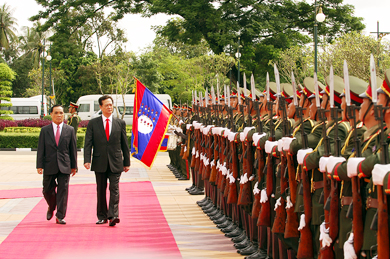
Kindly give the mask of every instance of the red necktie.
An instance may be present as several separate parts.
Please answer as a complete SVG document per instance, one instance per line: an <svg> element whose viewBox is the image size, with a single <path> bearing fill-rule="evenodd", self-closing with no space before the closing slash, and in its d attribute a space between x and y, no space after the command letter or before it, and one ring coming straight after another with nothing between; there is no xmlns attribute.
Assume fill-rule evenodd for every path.
<svg viewBox="0 0 390 259"><path fill-rule="evenodd" d="M55 138L56 143L57 147L59 142L60 136L60 127L58 124Z"/></svg>
<svg viewBox="0 0 390 259"><path fill-rule="evenodd" d="M107 140L108 142L109 140L109 135L110 137L109 128L109 119L106 119L106 125L105 129Z"/></svg>

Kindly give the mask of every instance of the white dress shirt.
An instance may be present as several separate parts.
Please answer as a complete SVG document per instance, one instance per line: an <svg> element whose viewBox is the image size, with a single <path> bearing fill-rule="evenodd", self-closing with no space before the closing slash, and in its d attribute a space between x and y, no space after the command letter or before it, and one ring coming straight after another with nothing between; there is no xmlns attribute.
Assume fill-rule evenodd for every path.
<svg viewBox="0 0 390 259"><path fill-rule="evenodd" d="M109 119L109 134L111 135L112 126L112 122L113 118L112 113L109 118L105 117L102 113L102 117L104 129L106 128L106 119Z"/></svg>

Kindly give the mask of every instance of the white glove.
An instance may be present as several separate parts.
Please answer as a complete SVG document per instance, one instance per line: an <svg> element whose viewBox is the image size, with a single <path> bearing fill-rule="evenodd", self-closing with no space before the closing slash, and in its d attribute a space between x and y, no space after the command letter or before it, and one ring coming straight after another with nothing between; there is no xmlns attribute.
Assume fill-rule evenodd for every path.
<svg viewBox="0 0 390 259"><path fill-rule="evenodd" d="M283 138L277 141L278 145L278 151L281 152L283 151Z"/></svg>
<svg viewBox="0 0 390 259"><path fill-rule="evenodd" d="M256 133L254 133L252 137L253 141L253 145L256 146L258 145L259 140L265 136L266 136L266 133L260 133L262 134Z"/></svg>
<svg viewBox="0 0 390 259"><path fill-rule="evenodd" d="M229 132L228 136L228 140L231 142L235 140L234 139L236 134L235 132Z"/></svg>
<svg viewBox="0 0 390 259"><path fill-rule="evenodd" d="M186 129L189 130L191 128L192 124L186 124Z"/></svg>
<svg viewBox="0 0 390 259"><path fill-rule="evenodd" d="M291 203L291 198L292 197L288 196L286 198L286 207L284 208L289 209L293 207L292 201Z"/></svg>
<svg viewBox="0 0 390 259"><path fill-rule="evenodd" d="M328 246L328 247L332 244L332 240L329 235L329 228L326 228L325 226L325 222L323 222L320 227L320 236L319 240L322 241L322 247L324 247Z"/></svg>
<svg viewBox="0 0 390 259"><path fill-rule="evenodd" d="M192 125L195 127L195 124L199 123L197 121L193 121Z"/></svg>
<svg viewBox="0 0 390 259"><path fill-rule="evenodd" d="M221 169L222 175L227 175L227 171L228 171L226 167L227 166L221 166Z"/></svg>
<svg viewBox="0 0 390 259"><path fill-rule="evenodd" d="M215 165L215 161L214 158L210 164L212 167Z"/></svg>
<svg viewBox="0 0 390 259"><path fill-rule="evenodd" d="M305 220L305 214L302 214L300 218L300 223L298 229L299 231L303 229L306 225Z"/></svg>
<svg viewBox="0 0 390 259"><path fill-rule="evenodd" d="M261 195L260 203L264 203L268 201L268 197L266 191L266 189L262 189L261 192L260 196Z"/></svg>
<svg viewBox="0 0 390 259"><path fill-rule="evenodd" d="M227 138L229 135L231 131L229 130L231 129L225 129L224 133L224 137Z"/></svg>
<svg viewBox="0 0 390 259"><path fill-rule="evenodd" d="M288 137L284 137L282 138L283 140L283 150L287 152L290 150L290 145L293 140L297 138L293 137L293 138Z"/></svg>
<svg viewBox="0 0 390 259"><path fill-rule="evenodd" d="M281 207L281 197L279 197L276 202L275 205L274 210L275 212L280 205Z"/></svg>
<svg viewBox="0 0 390 259"><path fill-rule="evenodd" d="M195 155L196 154L196 150L194 146L192 150L192 155Z"/></svg>
<svg viewBox="0 0 390 259"><path fill-rule="evenodd" d="M390 164L384 164L386 165L379 164L375 164L374 169L373 167L372 174L373 182L376 186L377 185L383 186L383 180L386 175L390 170Z"/></svg>
<svg viewBox="0 0 390 259"><path fill-rule="evenodd" d="M244 176L242 176L240 180L240 184L244 184L248 182L247 172L246 174L245 172Z"/></svg>
<svg viewBox="0 0 390 259"><path fill-rule="evenodd" d="M365 160L365 158L363 157L357 157L353 158L349 158L347 164L347 174L349 178L351 178L358 175L358 166L361 161Z"/></svg>
<svg viewBox="0 0 390 259"><path fill-rule="evenodd" d="M233 173L232 173L228 175L229 179L229 183L231 184L235 183L236 179L233 177Z"/></svg>
<svg viewBox="0 0 390 259"><path fill-rule="evenodd" d="M331 174L334 168L338 163L341 163L347 160L343 157L335 157L331 156L328 161L327 170L328 174Z"/></svg>
<svg viewBox="0 0 390 259"><path fill-rule="evenodd" d="M344 259L357 259L357 256L355 252L353 244L354 239L354 235L355 234L351 233L347 241L345 242L343 246L344 254Z"/></svg>
<svg viewBox="0 0 390 259"><path fill-rule="evenodd" d="M276 141L271 141L267 140L265 143L265 151L268 155L269 154L271 153L273 148L276 146L277 146L278 142Z"/></svg>
<svg viewBox="0 0 390 259"><path fill-rule="evenodd" d="M187 150L187 146L184 147L184 152L188 151Z"/></svg>
<svg viewBox="0 0 390 259"><path fill-rule="evenodd" d="M249 181L253 181L255 177L252 175L249 177Z"/></svg>
<svg viewBox="0 0 390 259"><path fill-rule="evenodd" d="M216 170L217 169L218 171L221 165L219 161L221 160L217 160Z"/></svg>
<svg viewBox="0 0 390 259"><path fill-rule="evenodd" d="M297 154L297 160L300 165L304 164L303 163L303 161L306 155L309 153L313 152L313 149L311 148L307 148L309 149L300 149Z"/></svg>
<svg viewBox="0 0 390 259"><path fill-rule="evenodd" d="M196 158L200 157L199 156L199 151L196 151Z"/></svg>
<svg viewBox="0 0 390 259"><path fill-rule="evenodd" d="M253 190L253 194L256 195L260 193L260 189L258 187L258 182L256 182Z"/></svg>
<svg viewBox="0 0 390 259"><path fill-rule="evenodd" d="M328 163L328 161L330 157L321 157L319 161L319 171L323 173L327 172L326 171L326 167Z"/></svg>
<svg viewBox="0 0 390 259"><path fill-rule="evenodd" d="M245 141L245 136L244 132L241 132L240 135L240 141L243 142Z"/></svg>
<svg viewBox="0 0 390 259"><path fill-rule="evenodd" d="M245 127L243 131L244 133L245 138L246 138L249 131L253 129L255 129L255 127L251 126L253 127Z"/></svg>
<svg viewBox="0 0 390 259"><path fill-rule="evenodd" d="M181 119L179 122L179 126L180 125L184 123Z"/></svg>

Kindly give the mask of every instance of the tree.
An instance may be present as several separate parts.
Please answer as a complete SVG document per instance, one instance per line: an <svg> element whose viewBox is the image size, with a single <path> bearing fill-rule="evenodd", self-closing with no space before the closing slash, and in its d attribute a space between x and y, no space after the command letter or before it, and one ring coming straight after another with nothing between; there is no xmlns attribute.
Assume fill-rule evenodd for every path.
<svg viewBox="0 0 390 259"><path fill-rule="evenodd" d="M1 101L5 101L9 102L11 101L10 97L12 96L12 82L15 78L15 73L8 65L4 63L0 63L0 119L7 119L9 118L9 114L12 114L12 111L7 109L7 110L1 108L4 107L9 107L13 105L10 103L5 103Z"/></svg>
<svg viewBox="0 0 390 259"><path fill-rule="evenodd" d="M10 10L10 6L9 6L5 3L1 6L0 11L0 50L4 49L2 48L8 49L9 47L10 42L16 40L17 38L15 32L16 32L16 28L15 26L17 25L16 20L12 15L12 10Z"/></svg>

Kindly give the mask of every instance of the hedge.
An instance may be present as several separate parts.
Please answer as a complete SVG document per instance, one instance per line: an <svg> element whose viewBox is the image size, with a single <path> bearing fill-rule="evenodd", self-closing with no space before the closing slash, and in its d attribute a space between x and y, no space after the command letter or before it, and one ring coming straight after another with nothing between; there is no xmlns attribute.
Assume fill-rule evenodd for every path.
<svg viewBox="0 0 390 259"><path fill-rule="evenodd" d="M14 126L16 127L10 126L12 127L7 127L3 130L4 132L21 133L39 133L41 129L40 127L20 127ZM86 134L85 133L87 129L87 128L78 128L77 134L78 133ZM126 126L126 130L127 134L131 134L132 127L130 126ZM1 127L0 130L2 130Z"/></svg>
<svg viewBox="0 0 390 259"><path fill-rule="evenodd" d="M39 133L9 133L0 132L0 148L37 148L38 145ZM85 134L83 133L78 133L77 136L77 148L83 148L84 144ZM127 135L129 146L131 142L131 134Z"/></svg>

